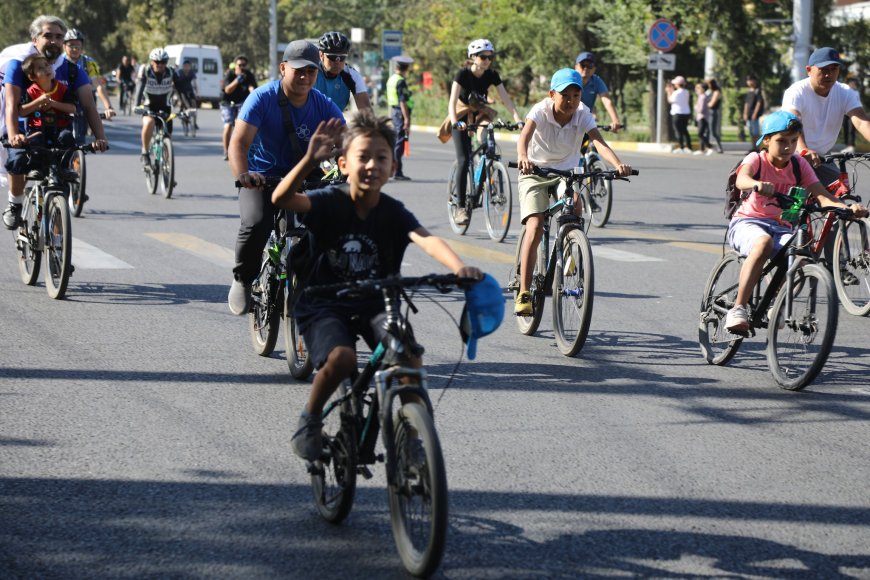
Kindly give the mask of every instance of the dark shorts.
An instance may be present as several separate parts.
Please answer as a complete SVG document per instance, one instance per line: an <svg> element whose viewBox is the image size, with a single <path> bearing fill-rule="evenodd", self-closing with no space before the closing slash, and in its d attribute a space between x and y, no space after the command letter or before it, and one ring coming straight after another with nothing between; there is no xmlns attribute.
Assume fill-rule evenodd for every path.
<svg viewBox="0 0 870 580"><path fill-rule="evenodd" d="M362 337L370 349L374 349L385 333L383 326L386 314L381 312L366 321L358 317L349 317L331 312L322 314L300 329L310 358L317 369L323 366L332 350L342 346L355 348L357 337Z"/></svg>

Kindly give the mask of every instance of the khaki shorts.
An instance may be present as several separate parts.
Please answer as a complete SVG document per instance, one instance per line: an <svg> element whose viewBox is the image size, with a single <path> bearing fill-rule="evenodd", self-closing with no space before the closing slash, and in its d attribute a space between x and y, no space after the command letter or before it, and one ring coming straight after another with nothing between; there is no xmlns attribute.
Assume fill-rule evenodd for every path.
<svg viewBox="0 0 870 580"><path fill-rule="evenodd" d="M535 175L528 175L520 174L518 181L519 198L522 224L531 215L538 213L542 213L547 210L551 203L550 188L556 187L556 195L561 195L565 188L564 181L558 177L554 178L546 178Z"/></svg>

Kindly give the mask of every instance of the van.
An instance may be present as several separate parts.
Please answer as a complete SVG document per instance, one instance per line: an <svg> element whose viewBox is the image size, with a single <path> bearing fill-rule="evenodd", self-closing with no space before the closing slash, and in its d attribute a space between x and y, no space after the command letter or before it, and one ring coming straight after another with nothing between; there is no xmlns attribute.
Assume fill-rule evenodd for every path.
<svg viewBox="0 0 870 580"><path fill-rule="evenodd" d="M190 61L192 68L196 73L199 96L199 102L210 102L214 108L217 108L222 97L222 89L224 78L224 72L221 54L217 46L196 44L177 44L165 46L164 50L169 54L169 65L180 69L184 61Z"/></svg>

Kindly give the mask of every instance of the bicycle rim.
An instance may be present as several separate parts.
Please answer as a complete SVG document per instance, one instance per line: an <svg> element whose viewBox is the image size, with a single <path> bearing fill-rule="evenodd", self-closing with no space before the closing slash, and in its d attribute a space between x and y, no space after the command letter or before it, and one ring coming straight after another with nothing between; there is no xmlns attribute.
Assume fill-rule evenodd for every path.
<svg viewBox="0 0 870 580"><path fill-rule="evenodd" d="M800 390L814 380L824 365L831 350L837 326L838 306L831 276L825 268L817 264L808 264L794 271L792 307L792 316L787 318L786 305L787 288L783 286L775 300L770 318L767 357L770 370L779 386L789 390Z"/></svg>
<svg viewBox="0 0 870 580"><path fill-rule="evenodd" d="M536 254L536 260L530 288L533 312L531 316L516 316L518 328L523 335L531 335L535 333L540 324L543 314L545 294L544 286L546 277L544 256L542 244L539 244ZM518 239L515 254L515 260L510 281L508 287L513 293L515 301L520 291L520 264L523 241L527 231L523 226Z"/></svg>
<svg viewBox="0 0 870 580"><path fill-rule="evenodd" d="M38 236L36 228L40 227L36 219L36 210L35 201L32 192L28 192L22 209L19 228L11 232L18 251L18 263L21 280L28 285L34 285L38 279L42 258L42 252L38 248Z"/></svg>
<svg viewBox="0 0 870 580"><path fill-rule="evenodd" d="M838 295L843 306L849 314L860 316L867 316L870 311L870 240L868 240L868 229L865 221L849 221L841 224L837 234L833 253L836 257L833 261L834 279Z"/></svg>
<svg viewBox="0 0 870 580"><path fill-rule="evenodd" d="M81 214L83 209L84 199L83 195L85 191L86 183L86 174L85 153L81 151L75 151L71 161L71 168L78 173L78 182L69 182L69 205L73 216L78 218Z"/></svg>
<svg viewBox="0 0 870 580"><path fill-rule="evenodd" d="M589 198L591 205L590 211L592 224L596 227L604 227L608 222L612 206L612 180L597 178L592 181ZM593 171L604 171L607 169L600 160L596 160L591 163L590 168Z"/></svg>
<svg viewBox="0 0 870 580"><path fill-rule="evenodd" d="M56 299L62 299L65 294L71 272L71 220L67 203L66 197L61 195L52 195L46 209L48 213L47 228L45 235L45 247L43 255L45 262L45 277L46 289L50 297Z"/></svg>
<svg viewBox="0 0 870 580"><path fill-rule="evenodd" d="M144 165L145 176L148 193L152 195L156 194L159 184L160 179L161 165L160 161L162 156L162 152L161 148L156 142L152 142L150 150L150 155L151 163Z"/></svg>
<svg viewBox="0 0 870 580"><path fill-rule="evenodd" d="M311 475L311 483L314 501L320 515L330 523L339 523L345 519L352 509L356 485L356 460L355 433L350 404L347 400L339 409L335 409L324 419L323 436L326 452L321 458L314 462L314 469ZM330 402L347 394L348 387L346 382L340 385Z"/></svg>
<svg viewBox="0 0 870 580"><path fill-rule="evenodd" d="M507 234L510 226L512 206L512 193L510 180L506 169L501 162L495 161L491 165L484 189L484 196L485 216L488 233L492 239L498 242L503 241Z"/></svg>
<svg viewBox="0 0 870 580"><path fill-rule="evenodd" d="M260 277L254 284L255 289L252 294L251 307L249 314L249 327L254 351L261 356L268 356L273 352L277 339L279 328L281 312L277 306L281 291L274 276L274 268L269 261L269 265L262 270Z"/></svg>
<svg viewBox="0 0 870 580"><path fill-rule="evenodd" d="M413 403L403 405L396 414L395 427L395 445L396 457L394 485L388 488L392 529L398 552L406 569L415 576L429 576L437 569L443 556L447 527L448 504L446 475L440 443L431 416L421 404Z"/></svg>
<svg viewBox="0 0 870 580"><path fill-rule="evenodd" d="M174 175L175 175L174 152L173 144L170 138L167 136L163 138L163 150L161 170L161 188L165 199L171 198L175 184Z"/></svg>
<svg viewBox="0 0 870 580"><path fill-rule="evenodd" d="M712 271L706 284L700 308L699 325L699 345L706 362L716 365L725 365L731 360L744 339L725 330L725 319L728 311L735 305L741 265L738 254L729 251L717 264Z"/></svg>
<svg viewBox="0 0 870 580"><path fill-rule="evenodd" d="M555 334L560 352L566 356L574 356L583 348L590 326L594 297L594 269L591 249L588 240L581 230L575 229L567 232L564 238L562 255L556 264L553 281L553 318Z"/></svg>
<svg viewBox="0 0 870 580"><path fill-rule="evenodd" d="M284 326L285 352L289 370L292 377L298 380L304 380L308 378L313 371L313 363L308 355L307 348L304 340L300 332L292 311L292 306L289 296L285 298L284 317Z"/></svg>
<svg viewBox="0 0 870 580"><path fill-rule="evenodd" d="M457 218L456 213L462 207L457 204L458 197L457 188L458 185L457 180L458 162L454 161L449 174L448 183L448 191L447 208L448 220L452 230L459 235L464 235L468 229L470 222L470 211L468 223L463 224L457 223ZM472 183L470 180L468 183Z"/></svg>

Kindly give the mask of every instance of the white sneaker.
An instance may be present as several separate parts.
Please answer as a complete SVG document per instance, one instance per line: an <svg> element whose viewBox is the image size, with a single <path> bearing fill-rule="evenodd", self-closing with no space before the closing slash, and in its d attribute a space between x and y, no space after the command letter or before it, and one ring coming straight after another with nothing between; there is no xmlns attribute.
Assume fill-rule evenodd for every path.
<svg viewBox="0 0 870 580"><path fill-rule="evenodd" d="M228 302L229 308L232 314L239 316L247 314L250 309L251 301L251 285L246 285L239 281L234 279L231 285L228 295Z"/></svg>
<svg viewBox="0 0 870 580"><path fill-rule="evenodd" d="M705 156L709 156L713 154L713 150L710 148L708 148L704 153Z"/></svg>
<svg viewBox="0 0 870 580"><path fill-rule="evenodd" d="M741 305L737 305L728 311L726 318L725 327L729 332L736 333L746 332L749 328L749 321L747 311L745 307Z"/></svg>
<svg viewBox="0 0 870 580"><path fill-rule="evenodd" d="M704 152L700 150L696 150L691 154L698 156L703 154Z"/></svg>

